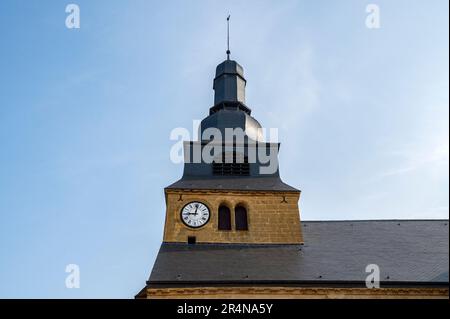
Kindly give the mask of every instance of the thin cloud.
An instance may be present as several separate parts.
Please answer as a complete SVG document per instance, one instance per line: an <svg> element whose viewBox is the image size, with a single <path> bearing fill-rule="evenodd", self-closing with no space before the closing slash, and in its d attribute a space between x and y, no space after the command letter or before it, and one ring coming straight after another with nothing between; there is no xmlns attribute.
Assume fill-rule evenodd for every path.
<svg viewBox="0 0 450 319"><path fill-rule="evenodd" d="M426 147L422 149L410 148L404 148L391 152L391 156L402 157L403 164L401 167L393 168L386 170L375 177L372 182L381 180L385 178L392 177L399 175L407 174L423 168L432 167L445 163L448 168L449 158L449 144L448 137L445 137L441 142L435 144L430 147Z"/></svg>

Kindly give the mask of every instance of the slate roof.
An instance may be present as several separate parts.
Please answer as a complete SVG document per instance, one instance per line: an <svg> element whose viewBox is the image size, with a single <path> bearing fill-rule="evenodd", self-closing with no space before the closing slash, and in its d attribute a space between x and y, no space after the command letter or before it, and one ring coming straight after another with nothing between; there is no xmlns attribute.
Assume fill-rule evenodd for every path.
<svg viewBox="0 0 450 319"><path fill-rule="evenodd" d="M449 257L449 233L448 220L374 220L370 221L316 221L302 222L305 245L253 245L231 244L199 244L193 245L169 243L162 244L149 280L147 284L151 286L182 286L210 284L256 285L260 284L295 285L323 285L327 286L338 285L363 285L367 274L364 270L368 264L377 264L380 269L382 285L418 286L427 285L448 285Z"/></svg>
<svg viewBox="0 0 450 319"><path fill-rule="evenodd" d="M199 189L218 190L263 191L276 191L299 192L296 188L290 186L281 181L280 177L242 177L238 178L232 177L210 177L205 179L183 178L167 187L165 189Z"/></svg>

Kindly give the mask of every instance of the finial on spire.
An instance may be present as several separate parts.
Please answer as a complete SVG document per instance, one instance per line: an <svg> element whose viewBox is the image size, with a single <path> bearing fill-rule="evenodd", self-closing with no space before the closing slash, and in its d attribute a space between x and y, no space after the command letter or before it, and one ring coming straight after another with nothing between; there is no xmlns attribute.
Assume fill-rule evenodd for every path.
<svg viewBox="0 0 450 319"><path fill-rule="evenodd" d="M227 56L227 60L230 60L230 55L231 51L230 53L229 38L230 38L229 33L229 27L230 15L228 15L227 20L227 50L226 52Z"/></svg>

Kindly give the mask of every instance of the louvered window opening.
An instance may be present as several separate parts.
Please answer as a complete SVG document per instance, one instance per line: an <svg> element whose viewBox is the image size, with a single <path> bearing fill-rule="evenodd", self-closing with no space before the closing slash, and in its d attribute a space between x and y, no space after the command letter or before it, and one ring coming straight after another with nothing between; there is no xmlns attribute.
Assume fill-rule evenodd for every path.
<svg viewBox="0 0 450 319"><path fill-rule="evenodd" d="M250 169L247 157L239 153L222 153L221 159L213 162L213 175L228 176L248 176L250 173ZM230 158L232 155L232 163Z"/></svg>

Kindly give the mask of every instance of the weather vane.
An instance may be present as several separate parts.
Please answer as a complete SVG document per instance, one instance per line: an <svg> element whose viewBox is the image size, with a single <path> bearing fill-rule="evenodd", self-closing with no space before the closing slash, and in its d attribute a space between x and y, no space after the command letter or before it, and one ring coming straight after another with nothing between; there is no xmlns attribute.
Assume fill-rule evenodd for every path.
<svg viewBox="0 0 450 319"><path fill-rule="evenodd" d="M227 49L226 53L227 55L227 59L230 60L230 53L229 38L230 38L229 33L229 27L230 15L228 15L227 20Z"/></svg>

